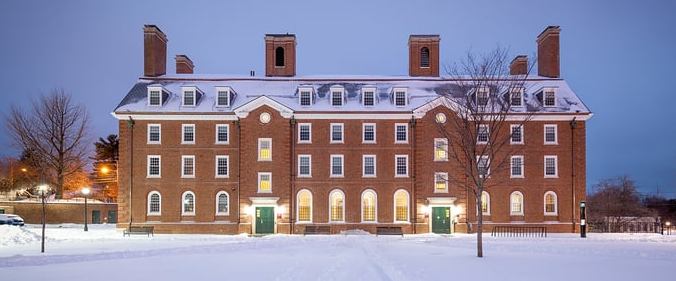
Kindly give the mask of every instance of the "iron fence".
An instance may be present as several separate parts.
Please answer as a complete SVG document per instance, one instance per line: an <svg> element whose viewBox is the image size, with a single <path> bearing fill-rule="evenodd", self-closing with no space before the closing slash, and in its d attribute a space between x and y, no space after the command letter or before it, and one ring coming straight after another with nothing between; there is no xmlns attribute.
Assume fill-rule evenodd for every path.
<svg viewBox="0 0 676 281"><path fill-rule="evenodd" d="M491 236L496 237L547 237L547 228L544 226L494 226L491 233Z"/></svg>

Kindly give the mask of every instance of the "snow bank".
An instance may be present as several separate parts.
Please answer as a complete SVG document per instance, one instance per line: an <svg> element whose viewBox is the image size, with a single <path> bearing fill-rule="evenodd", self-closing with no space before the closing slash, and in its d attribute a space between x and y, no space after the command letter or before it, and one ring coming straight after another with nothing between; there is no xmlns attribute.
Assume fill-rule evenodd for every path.
<svg viewBox="0 0 676 281"><path fill-rule="evenodd" d="M0 225L0 247L8 247L36 242L41 240L41 236L33 232L29 231L24 227L4 225Z"/></svg>

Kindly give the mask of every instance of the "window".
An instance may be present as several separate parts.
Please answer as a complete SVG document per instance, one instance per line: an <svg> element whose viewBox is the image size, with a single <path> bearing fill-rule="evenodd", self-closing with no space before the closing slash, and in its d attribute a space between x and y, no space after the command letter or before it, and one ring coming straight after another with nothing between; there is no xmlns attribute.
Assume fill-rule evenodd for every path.
<svg viewBox="0 0 676 281"><path fill-rule="evenodd" d="M230 93L229 89L217 87L216 89L217 91L217 102L216 106L219 107L229 107L230 105Z"/></svg>
<svg viewBox="0 0 676 281"><path fill-rule="evenodd" d="M513 88L511 89L510 90L510 105L513 107L519 107L523 106L523 93L524 89L522 88Z"/></svg>
<svg viewBox="0 0 676 281"><path fill-rule="evenodd" d="M524 160L523 162L524 157L519 155L520 156L513 156L511 157L510 166L510 177L513 178L523 178L524 176Z"/></svg>
<svg viewBox="0 0 676 281"><path fill-rule="evenodd" d="M344 132L343 131L344 126L343 123L331 123L330 125L331 129L331 133L330 140L331 143L343 143Z"/></svg>
<svg viewBox="0 0 676 281"><path fill-rule="evenodd" d="M275 66L278 67L284 67L285 65L285 51L283 47L277 47L275 50Z"/></svg>
<svg viewBox="0 0 676 281"><path fill-rule="evenodd" d="M182 198L182 212L181 214L185 216L194 216L195 214L195 197L194 193L190 191L187 191L183 193Z"/></svg>
<svg viewBox="0 0 676 281"><path fill-rule="evenodd" d="M488 192L484 191L482 192L481 201L481 209L482 215L490 215L490 196Z"/></svg>
<svg viewBox="0 0 676 281"><path fill-rule="evenodd" d="M476 94L476 103L478 107L485 107L488 105L490 92L488 88L484 87L477 89Z"/></svg>
<svg viewBox="0 0 676 281"><path fill-rule="evenodd" d="M555 90L544 90L543 93L543 103L545 107L552 107L556 106Z"/></svg>
<svg viewBox="0 0 676 281"><path fill-rule="evenodd" d="M480 178L481 177L486 177L490 176L490 159L486 156L477 156L477 166Z"/></svg>
<svg viewBox="0 0 676 281"><path fill-rule="evenodd" d="M434 177L434 192L437 193L447 193L448 191L448 174L444 172L435 172Z"/></svg>
<svg viewBox="0 0 676 281"><path fill-rule="evenodd" d="M435 138L434 141L434 161L448 161L448 140L445 138Z"/></svg>
<svg viewBox="0 0 676 281"><path fill-rule="evenodd" d="M365 177L376 177L376 155L363 155L363 165L362 176Z"/></svg>
<svg viewBox="0 0 676 281"><path fill-rule="evenodd" d="M161 215L161 197L160 193L156 191L153 191L148 194L148 205L147 215Z"/></svg>
<svg viewBox="0 0 676 281"><path fill-rule="evenodd" d="M516 216L520 216L524 215L524 205L524 199L522 193L518 191L514 191L510 196L510 215Z"/></svg>
<svg viewBox="0 0 676 281"><path fill-rule="evenodd" d="M490 134L488 125L486 124L480 124L478 129L477 138L477 143L480 144L487 144L489 140L489 134Z"/></svg>
<svg viewBox="0 0 676 281"><path fill-rule="evenodd" d="M229 213L229 197L228 193L224 191L221 191L217 193L216 198L216 215L228 215Z"/></svg>
<svg viewBox="0 0 676 281"><path fill-rule="evenodd" d="M544 172L545 178L554 178L558 177L557 158L557 156L544 156Z"/></svg>
<svg viewBox="0 0 676 281"><path fill-rule="evenodd" d="M426 47L422 47L420 53L420 67L422 68L426 68L430 67L430 52L428 48Z"/></svg>
<svg viewBox="0 0 676 281"><path fill-rule="evenodd" d="M557 136L557 125L555 124L546 124L548 125L544 125L544 144L556 144L558 143Z"/></svg>
<svg viewBox="0 0 676 281"><path fill-rule="evenodd" d="M523 134L523 126L521 125L510 125L511 131L511 132L510 144L522 144L524 143Z"/></svg>
<svg viewBox="0 0 676 281"><path fill-rule="evenodd" d="M312 132L311 123L299 123L298 126L298 143L311 143L312 140L311 135L312 137Z"/></svg>
<svg viewBox="0 0 676 281"><path fill-rule="evenodd" d="M162 93L163 91L161 87L148 87L148 105L151 106L161 106L163 101L162 100Z"/></svg>
<svg viewBox="0 0 676 281"><path fill-rule="evenodd" d="M161 125L159 124L148 124L148 128L147 143L150 144L160 144L161 142Z"/></svg>
<svg viewBox="0 0 676 281"><path fill-rule="evenodd" d="M271 161L272 143L272 139L270 138L259 138L258 141L258 161Z"/></svg>
<svg viewBox="0 0 676 281"><path fill-rule="evenodd" d="M333 189L335 190L331 191L329 196L330 210L329 222L344 222L344 193L337 189Z"/></svg>
<svg viewBox="0 0 676 281"><path fill-rule="evenodd" d="M271 193L271 173L269 172L259 172L258 175L258 192L261 193Z"/></svg>
<svg viewBox="0 0 676 281"><path fill-rule="evenodd" d="M375 104L375 88L367 88L369 89L364 89L362 92L362 102L364 106L374 106Z"/></svg>
<svg viewBox="0 0 676 281"><path fill-rule="evenodd" d="M195 106L196 102L196 93L195 89L191 88L187 89L183 89L183 106Z"/></svg>
<svg viewBox="0 0 676 281"><path fill-rule="evenodd" d="M344 93L344 89L341 87L332 87L331 89L330 87L331 97L331 105L334 106L342 106L344 101L344 96L343 98Z"/></svg>
<svg viewBox="0 0 676 281"><path fill-rule="evenodd" d="M229 142L229 125L225 124L217 124L216 127L216 139L215 143L218 144L228 144Z"/></svg>
<svg viewBox="0 0 676 281"><path fill-rule="evenodd" d="M181 172L182 170L181 177L184 178L194 178L195 176L195 156L193 155L183 155L182 157Z"/></svg>
<svg viewBox="0 0 676 281"><path fill-rule="evenodd" d="M301 90L299 96L300 105L303 106L310 106L312 103L312 92L307 90Z"/></svg>
<svg viewBox="0 0 676 281"><path fill-rule="evenodd" d="M161 176L161 156L157 155L149 155L147 158L147 177L150 178L160 178Z"/></svg>
<svg viewBox="0 0 676 281"><path fill-rule="evenodd" d="M404 123L396 123L395 126L395 143L408 143L408 124Z"/></svg>
<svg viewBox="0 0 676 281"><path fill-rule="evenodd" d="M217 155L215 159L216 159L215 176L217 178L225 178L229 177L229 156L225 155Z"/></svg>
<svg viewBox="0 0 676 281"><path fill-rule="evenodd" d="M363 192L361 197L362 201L361 206L362 212L362 216L361 218L362 222L376 222L377 214L377 196L374 190L368 189Z"/></svg>
<svg viewBox="0 0 676 281"><path fill-rule="evenodd" d="M183 124L182 127L182 144L195 144L195 125L193 124Z"/></svg>
<svg viewBox="0 0 676 281"><path fill-rule="evenodd" d="M408 177L408 155L395 155L395 164L396 162L395 169L395 177Z"/></svg>
<svg viewBox="0 0 676 281"><path fill-rule="evenodd" d="M374 123L364 123L362 126L363 131L362 136L363 134L362 141L364 143L376 143L376 124Z"/></svg>
<svg viewBox="0 0 676 281"><path fill-rule="evenodd" d="M309 190L303 189L298 192L297 199L297 222L303 223L312 222L312 195Z"/></svg>
<svg viewBox="0 0 676 281"><path fill-rule="evenodd" d="M549 191L545 193L544 200L544 214L547 215L557 215L558 210L558 206L557 197L556 193L552 191Z"/></svg>
<svg viewBox="0 0 676 281"><path fill-rule="evenodd" d="M394 192L394 213L395 215L394 222L409 222L409 193L405 190L401 189Z"/></svg>
<svg viewBox="0 0 676 281"><path fill-rule="evenodd" d="M407 92L404 90L395 90L394 95L394 100L395 106L402 107L407 105Z"/></svg>
<svg viewBox="0 0 676 281"><path fill-rule="evenodd" d="M344 177L343 172L344 156L342 155L332 155L330 156L331 162L330 173L330 177Z"/></svg>
<svg viewBox="0 0 676 281"><path fill-rule="evenodd" d="M298 177L311 177L311 155L298 155Z"/></svg>

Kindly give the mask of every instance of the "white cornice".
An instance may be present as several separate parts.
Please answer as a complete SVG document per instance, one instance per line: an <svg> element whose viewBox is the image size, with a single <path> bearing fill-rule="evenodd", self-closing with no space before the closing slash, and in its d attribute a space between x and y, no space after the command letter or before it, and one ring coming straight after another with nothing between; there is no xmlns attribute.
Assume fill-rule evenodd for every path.
<svg viewBox="0 0 676 281"><path fill-rule="evenodd" d="M414 116L410 113L300 113L293 115L295 119L333 119L337 120L342 119L348 119L381 120L388 119L405 120L409 120Z"/></svg>
<svg viewBox="0 0 676 281"><path fill-rule="evenodd" d="M249 102L234 109L235 115L241 118L246 118L250 112L261 106L266 105L276 110L280 113L282 117L286 118L290 118L293 114L293 110L276 101L265 96L261 96Z"/></svg>
<svg viewBox="0 0 676 281"><path fill-rule="evenodd" d="M165 120L169 121L190 120L218 120L232 121L240 119L235 115L208 115L200 114L196 115L176 114L140 114L136 113L126 114L115 113L111 113L116 119L121 120L128 120L131 116L131 119L138 120Z"/></svg>

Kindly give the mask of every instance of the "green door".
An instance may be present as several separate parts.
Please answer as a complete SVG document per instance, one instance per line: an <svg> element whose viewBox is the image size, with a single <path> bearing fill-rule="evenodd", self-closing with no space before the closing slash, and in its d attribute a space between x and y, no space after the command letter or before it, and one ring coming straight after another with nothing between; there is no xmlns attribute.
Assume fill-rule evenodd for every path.
<svg viewBox="0 0 676 281"><path fill-rule="evenodd" d="M432 232L442 234L450 234L450 207L432 207Z"/></svg>
<svg viewBox="0 0 676 281"><path fill-rule="evenodd" d="M108 210L108 216L107 223L111 223L112 224L117 223L117 211Z"/></svg>
<svg viewBox="0 0 676 281"><path fill-rule="evenodd" d="M255 213L256 221L255 229L257 234L269 234L274 233L274 211L273 207L256 207Z"/></svg>
<svg viewBox="0 0 676 281"><path fill-rule="evenodd" d="M93 210L92 213L92 218L91 220L92 224L100 224L101 222L101 215L99 210Z"/></svg>

